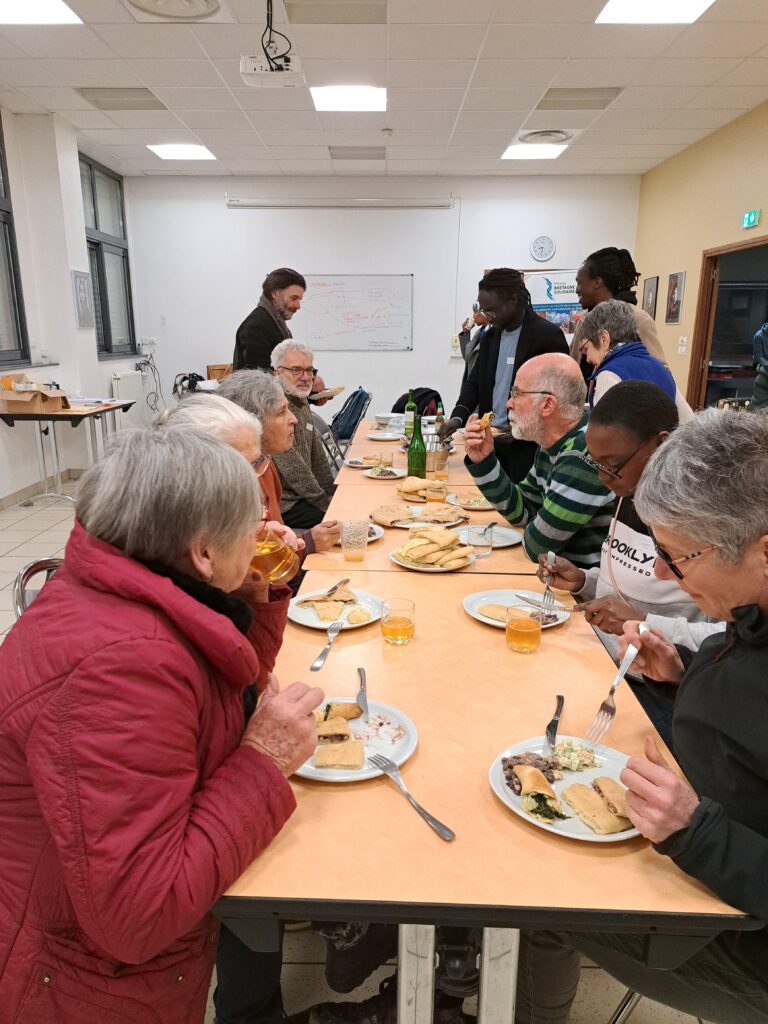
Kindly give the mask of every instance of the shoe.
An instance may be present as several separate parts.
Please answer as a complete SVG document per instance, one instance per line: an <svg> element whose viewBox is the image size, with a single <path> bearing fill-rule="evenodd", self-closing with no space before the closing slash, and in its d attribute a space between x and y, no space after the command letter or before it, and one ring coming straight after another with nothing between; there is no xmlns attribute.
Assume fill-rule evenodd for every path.
<svg viewBox="0 0 768 1024"><path fill-rule="evenodd" d="M397 987L396 974L382 981L378 994L360 1002L329 1002L318 1004L309 1010L308 1024L397 1024ZM302 1015L288 1018L286 1024L302 1024L297 1018Z"/></svg>
<svg viewBox="0 0 768 1024"><path fill-rule="evenodd" d="M372 923L361 929L362 934L353 942L340 946L326 939L325 977L330 988L337 992L348 993L360 986L376 969L398 954L398 930L396 925Z"/></svg>

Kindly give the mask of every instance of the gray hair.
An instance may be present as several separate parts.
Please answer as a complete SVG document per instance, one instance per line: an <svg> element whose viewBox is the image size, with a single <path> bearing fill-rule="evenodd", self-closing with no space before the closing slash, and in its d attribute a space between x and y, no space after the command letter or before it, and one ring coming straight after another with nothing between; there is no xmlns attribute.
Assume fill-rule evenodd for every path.
<svg viewBox="0 0 768 1024"><path fill-rule="evenodd" d="M260 419L225 397L209 393L191 393L173 408L164 410L154 421L154 426L190 427L211 435L228 444L235 445L239 435L246 430L260 443L262 430Z"/></svg>
<svg viewBox="0 0 768 1024"><path fill-rule="evenodd" d="M195 429L161 429L141 428L122 432L99 460L86 471L80 481L75 513L87 532L122 551L128 557L174 566L196 538L225 549L240 541L262 516L259 481L246 460L228 444Z"/></svg>
<svg viewBox="0 0 768 1024"><path fill-rule="evenodd" d="M285 356L294 353L307 355L311 361L313 358L313 351L302 343L293 339L286 339L280 343L272 350L271 357L271 364L273 369L277 369Z"/></svg>
<svg viewBox="0 0 768 1024"><path fill-rule="evenodd" d="M732 411L708 409L677 428L648 462L633 499L642 520L652 526L660 525L715 547L721 562L738 564L749 545L768 533L768 416L752 416Z"/></svg>
<svg viewBox="0 0 768 1024"><path fill-rule="evenodd" d="M537 367L535 378L535 385L538 390L550 392L557 398L559 410L565 417L579 419L583 416L587 393L586 384L581 374L566 374L557 365ZM537 397L541 400L545 396L541 395Z"/></svg>
<svg viewBox="0 0 768 1024"><path fill-rule="evenodd" d="M258 417L262 424L275 415L278 404L284 400L285 394L278 380L274 375L258 370L243 370L237 371L219 383L218 394Z"/></svg>
<svg viewBox="0 0 768 1024"><path fill-rule="evenodd" d="M603 330L607 331L610 337L610 349L621 343L633 342L638 340L638 332L634 307L623 301L612 299L597 304L581 321L582 336L596 346L598 345L598 332Z"/></svg>

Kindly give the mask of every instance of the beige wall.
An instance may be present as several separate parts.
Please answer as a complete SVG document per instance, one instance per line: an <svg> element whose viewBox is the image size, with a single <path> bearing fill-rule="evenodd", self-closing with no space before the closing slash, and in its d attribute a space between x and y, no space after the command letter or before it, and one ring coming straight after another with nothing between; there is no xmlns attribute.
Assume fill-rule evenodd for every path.
<svg viewBox="0 0 768 1024"><path fill-rule="evenodd" d="M635 261L645 277L660 276L656 319L662 344L679 387L684 390L687 382L703 250L748 239L756 234L768 236L768 102L732 122L642 176ZM685 291L680 325L664 325L664 312L668 274L686 270ZM741 229L741 213L760 206L763 211L760 226L749 230ZM688 342L686 355L678 355L678 339L686 335ZM637 292L641 302L643 281Z"/></svg>

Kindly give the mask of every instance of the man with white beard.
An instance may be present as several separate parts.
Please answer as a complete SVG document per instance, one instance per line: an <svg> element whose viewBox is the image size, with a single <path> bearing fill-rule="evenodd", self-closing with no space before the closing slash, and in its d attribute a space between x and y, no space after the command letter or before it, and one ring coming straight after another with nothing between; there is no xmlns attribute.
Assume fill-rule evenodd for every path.
<svg viewBox="0 0 768 1024"><path fill-rule="evenodd" d="M313 352L300 342L289 339L277 345L271 352L272 368L288 399L290 410L296 420L293 445L288 451L273 454L273 461L279 475L282 488L280 507L284 522L295 529L311 529L323 520L335 488L328 460L320 438L314 427L308 402L316 372L313 366Z"/></svg>
<svg viewBox="0 0 768 1024"><path fill-rule="evenodd" d="M523 546L529 558L536 563L540 554L552 551L584 569L599 565L602 544L610 526L614 495L599 482L597 471L581 458L587 450L585 436L588 417L585 409L586 387L578 366L567 354L551 353L534 357L520 367L507 404L509 422L514 437L539 444L532 468L519 484L513 484L496 459L490 427L482 430L477 416L471 416L465 429L466 465L481 491L511 525L523 528Z"/></svg>

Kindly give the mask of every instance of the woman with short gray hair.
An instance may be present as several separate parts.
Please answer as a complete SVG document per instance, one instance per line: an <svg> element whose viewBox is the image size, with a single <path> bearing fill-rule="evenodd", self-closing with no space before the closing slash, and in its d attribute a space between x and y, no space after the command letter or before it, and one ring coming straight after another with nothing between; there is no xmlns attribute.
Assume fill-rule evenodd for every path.
<svg viewBox="0 0 768 1024"><path fill-rule="evenodd" d="M676 404L680 423L687 422L694 414L678 389L670 371L662 362L650 355L644 344L638 339L635 309L626 302L612 299L597 304L581 321L581 336L580 351L594 368L588 382L590 407L594 406L611 387L623 380L641 380L658 385Z"/></svg>
<svg viewBox="0 0 768 1024"><path fill-rule="evenodd" d="M768 418L710 409L677 429L649 460L635 495L637 511L653 532L657 555L655 570L660 579L676 582L708 615L726 620L726 630L706 639L696 654L674 646L658 631L639 633L639 623L627 623L619 656L630 642L640 649L634 664L647 678L678 685L672 723L675 752L686 781L669 767L650 736L646 738L643 754L631 757L620 777L627 789L628 817L655 848L729 904L763 922L768 921L768 786L768 746L765 741L768 665ZM647 936L628 935L529 933L522 936L516 1021L566 1022L579 979L579 951L634 990L684 1012L720 1024L768 1022L768 934L763 930L723 933L674 970L656 970L645 963Z"/></svg>
<svg viewBox="0 0 768 1024"><path fill-rule="evenodd" d="M323 695L297 682L281 693L271 672L287 612L288 588L269 588L249 567L262 515L257 479L243 458L227 444L188 427L126 431L82 477L63 565L8 634L0 650L0 791L17 794L6 805L0 839L0 934L15 936L3 970L3 1004L8 1018L78 1024L91 1017L144 1024L203 1024L218 930L211 905L278 833L296 806L287 778L315 749L313 712ZM263 695L253 716L242 726L254 681Z"/></svg>

